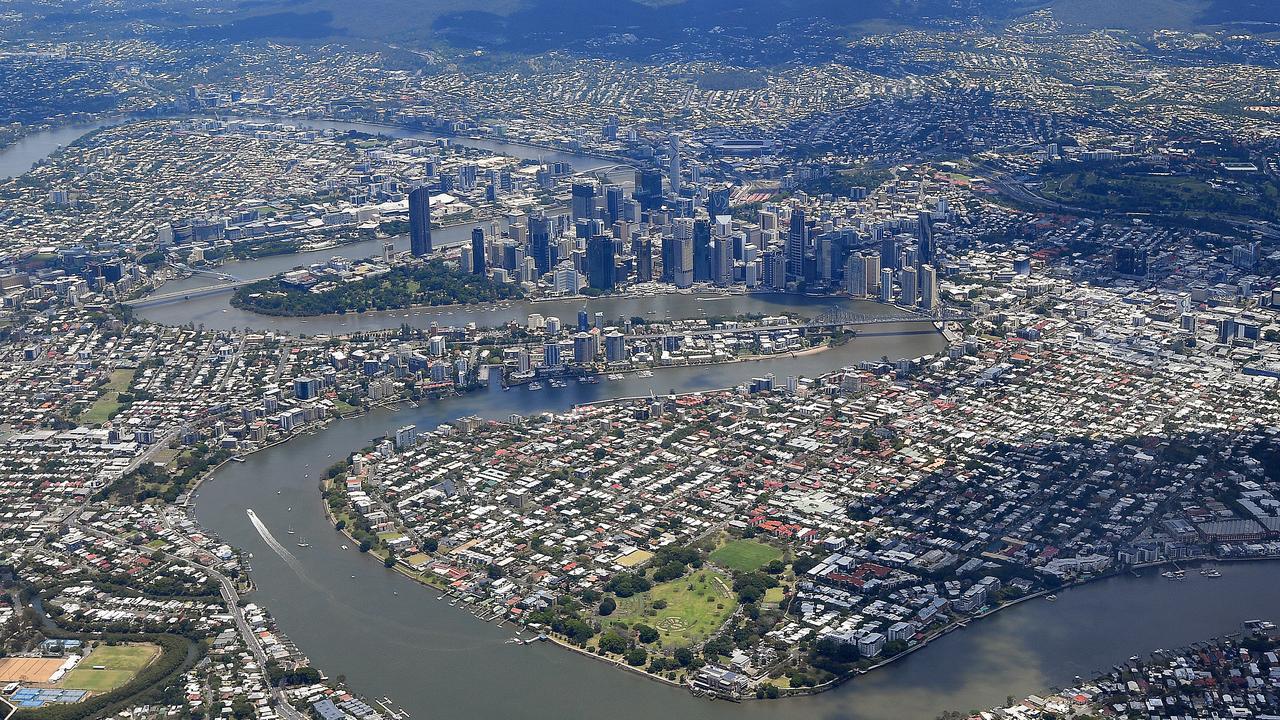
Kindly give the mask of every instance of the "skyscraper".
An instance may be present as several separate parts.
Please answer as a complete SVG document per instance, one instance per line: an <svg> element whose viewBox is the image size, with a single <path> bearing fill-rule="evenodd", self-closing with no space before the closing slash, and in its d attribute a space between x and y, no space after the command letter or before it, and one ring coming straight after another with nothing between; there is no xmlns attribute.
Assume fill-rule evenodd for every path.
<svg viewBox="0 0 1280 720"><path fill-rule="evenodd" d="M797 277L802 274L806 232L804 211L798 207L792 209L790 218L789 229L786 241L786 271L788 276Z"/></svg>
<svg viewBox="0 0 1280 720"><path fill-rule="evenodd" d="M864 297L867 292L867 265L866 260L860 252L856 252L847 259L845 271L845 279L846 291L853 297Z"/></svg>
<svg viewBox="0 0 1280 720"><path fill-rule="evenodd" d="M681 169L680 140L677 135L671 134L668 139L669 143L669 166L668 170L670 186L673 194L679 195L681 187Z"/></svg>
<svg viewBox="0 0 1280 720"><path fill-rule="evenodd" d="M653 280L653 254L652 241L646 237L638 237L632 241L632 252L636 259L635 265L636 273L637 282L649 282Z"/></svg>
<svg viewBox="0 0 1280 720"><path fill-rule="evenodd" d="M588 239L587 246L587 280L590 287L604 291L612 291L616 285L615 250L614 240L611 236L603 235L597 235Z"/></svg>
<svg viewBox="0 0 1280 720"><path fill-rule="evenodd" d="M918 294L918 275L915 269L911 267L904 267L900 272L899 276L901 288L901 293L898 301L900 305L907 307L912 307L916 305Z"/></svg>
<svg viewBox="0 0 1280 720"><path fill-rule="evenodd" d="M690 288L694 281L694 249L690 226L689 232L680 232L677 225L677 232L673 238L673 255L672 259L673 267L672 280L677 288Z"/></svg>
<svg viewBox="0 0 1280 720"><path fill-rule="evenodd" d="M605 186L605 221L610 226L623 219L623 212L624 192L622 186L612 185Z"/></svg>
<svg viewBox="0 0 1280 720"><path fill-rule="evenodd" d="M763 282L769 289L778 290L785 290L787 281L786 276L786 260L785 253L779 249L771 249L765 251L762 257L762 268Z"/></svg>
<svg viewBox="0 0 1280 720"><path fill-rule="evenodd" d="M893 270L889 268L881 268L880 273L879 302L888 303L892 301L893 281Z"/></svg>
<svg viewBox="0 0 1280 720"><path fill-rule="evenodd" d="M662 203L663 194L662 187L662 174L659 170L651 168L637 170L633 196L639 203L642 210L649 210L659 207Z"/></svg>
<svg viewBox="0 0 1280 720"><path fill-rule="evenodd" d="M710 217L714 219L719 215L730 215L730 185L723 185L725 186L712 188L709 192L707 204L707 210Z"/></svg>
<svg viewBox="0 0 1280 720"><path fill-rule="evenodd" d="M937 270L931 265L921 265L920 276L920 281L921 297L920 304L923 309L932 312L938 308L938 293Z"/></svg>
<svg viewBox="0 0 1280 720"><path fill-rule="evenodd" d="M712 268L713 262L711 242L711 226L708 220L700 218L693 222L692 231L693 253L693 282L709 282L713 280L713 272Z"/></svg>
<svg viewBox="0 0 1280 720"><path fill-rule="evenodd" d="M726 287L733 283L733 256L732 239L724 236L715 238L712 250L712 280L717 286Z"/></svg>
<svg viewBox="0 0 1280 720"><path fill-rule="evenodd" d="M594 207L596 188L594 184L574 182L572 186L571 213L574 221L594 218Z"/></svg>
<svg viewBox="0 0 1280 720"><path fill-rule="evenodd" d="M928 210L919 211L918 218L918 260L922 263L932 263L935 251L932 224L932 215Z"/></svg>
<svg viewBox="0 0 1280 720"><path fill-rule="evenodd" d="M891 269L900 269L900 244L895 235L887 231L883 231L881 236L880 245L880 260L882 268Z"/></svg>
<svg viewBox="0 0 1280 720"><path fill-rule="evenodd" d="M534 260L537 272L540 276L550 271L553 265L551 246L551 220L543 215L531 216L529 222L530 244L530 254Z"/></svg>
<svg viewBox="0 0 1280 720"><path fill-rule="evenodd" d="M430 190L425 186L420 186L411 190L408 197L410 225L411 254L415 257L422 257L432 253L432 245L430 221Z"/></svg>
<svg viewBox="0 0 1280 720"><path fill-rule="evenodd" d="M484 275L486 271L487 259L485 244L485 234L483 228L477 227L473 229L471 239L471 253L473 265L472 270L474 274Z"/></svg>

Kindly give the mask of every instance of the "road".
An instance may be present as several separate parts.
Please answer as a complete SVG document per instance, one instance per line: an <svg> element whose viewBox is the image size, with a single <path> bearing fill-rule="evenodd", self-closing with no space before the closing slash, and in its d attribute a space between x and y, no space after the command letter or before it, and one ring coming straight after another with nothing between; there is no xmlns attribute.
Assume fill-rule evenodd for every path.
<svg viewBox="0 0 1280 720"><path fill-rule="evenodd" d="M237 628L246 646L250 649L265 677L268 660L264 649L256 636L245 620L239 606L240 596L230 578L214 569L163 551L157 551L164 559L197 569L213 577L219 584L223 600L233 617ZM275 709L285 720L309 720L306 716L291 706L280 687L271 686L271 692L276 701ZM69 523L73 527L88 535L118 543L123 541L119 538L79 523L78 514L73 515ZM167 516L165 521L168 526Z"/></svg>

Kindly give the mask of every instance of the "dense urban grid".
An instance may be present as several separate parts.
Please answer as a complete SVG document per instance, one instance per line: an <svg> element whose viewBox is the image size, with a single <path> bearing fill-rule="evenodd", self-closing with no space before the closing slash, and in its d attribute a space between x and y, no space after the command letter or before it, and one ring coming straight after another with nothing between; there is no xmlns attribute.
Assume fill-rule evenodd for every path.
<svg viewBox="0 0 1280 720"><path fill-rule="evenodd" d="M400 703L316 663L277 626L249 551L196 520L202 482L377 412L397 427L360 447L332 446L328 464L293 468L320 497L341 548L426 586L420 594L514 632L511 644L543 642L703 696L740 701L815 694L929 649L934 641L1024 603L1051 603L1092 581L1153 573L1169 587L1218 580L1227 564L1280 560L1280 44L1268 25L1095 29L1039 8L980 21L950 13L852 31L826 17L730 23L667 37L644 18L570 42L526 14L527 48L479 31L468 13L439 13L433 42L379 41L329 25L349 16L294 14L287 34L238 9L105 6L67 10L36 0L0 11L0 144L14 150L75 129L36 158L20 157L0 186L0 697L13 718L405 719ZM1144 658L1099 658L1103 670L988 711L936 707L947 719L1273 717L1280 713L1276 618L1232 617L1222 635ZM242 509L270 556L292 567L316 542ZM926 337L935 349L872 357L861 348L883 337ZM420 428L404 410L465 405L470 411Z"/></svg>

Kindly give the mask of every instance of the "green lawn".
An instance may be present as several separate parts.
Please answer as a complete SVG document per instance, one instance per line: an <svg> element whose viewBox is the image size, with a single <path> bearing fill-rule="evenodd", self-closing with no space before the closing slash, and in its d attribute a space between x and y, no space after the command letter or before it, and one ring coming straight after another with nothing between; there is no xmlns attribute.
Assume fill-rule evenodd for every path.
<svg viewBox="0 0 1280 720"><path fill-rule="evenodd" d="M119 395L130 387L135 372L132 368L113 371L108 383L103 389L102 393L93 404L79 419L82 424L89 425L99 425L111 419L120 408Z"/></svg>
<svg viewBox="0 0 1280 720"><path fill-rule="evenodd" d="M736 609L737 601L730 591L732 581L721 573L707 568L675 580L655 585L650 591L630 598L619 598L617 611L603 621L623 622L629 625L643 623L659 630L662 647L695 646L707 640ZM658 600L665 600L665 608L656 609L651 606Z"/></svg>
<svg viewBox="0 0 1280 720"><path fill-rule="evenodd" d="M1269 219L1280 217L1280 186L1264 179L1247 177L1238 178L1236 185L1215 187L1203 179L1183 175L1165 176L1115 173L1089 170L1062 173L1056 172L1045 173L1041 193L1048 199L1093 210L1104 211L1164 213L1225 213Z"/></svg>
<svg viewBox="0 0 1280 720"><path fill-rule="evenodd" d="M150 644L132 644L113 646L99 645L73 670L66 675L61 684L65 688L104 692L112 690L126 683L160 654L160 647ZM104 666L106 669L96 670L93 666Z"/></svg>
<svg viewBox="0 0 1280 720"><path fill-rule="evenodd" d="M754 571L774 560L781 559L783 554L781 550L770 545L750 540L732 540L710 554L710 559L717 564L739 571Z"/></svg>

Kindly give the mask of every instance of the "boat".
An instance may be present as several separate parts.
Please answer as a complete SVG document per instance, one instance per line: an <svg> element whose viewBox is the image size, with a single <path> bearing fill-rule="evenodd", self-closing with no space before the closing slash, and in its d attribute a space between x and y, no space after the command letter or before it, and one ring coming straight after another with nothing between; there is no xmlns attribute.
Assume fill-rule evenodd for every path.
<svg viewBox="0 0 1280 720"><path fill-rule="evenodd" d="M542 390L544 386L540 382L536 382L536 381L529 384L528 389L531 391L535 391Z"/></svg>
<svg viewBox="0 0 1280 720"><path fill-rule="evenodd" d="M1205 577L1212 578L1218 578L1222 577L1221 572L1214 568L1212 568L1207 571L1203 573Z"/></svg>
<svg viewBox="0 0 1280 720"><path fill-rule="evenodd" d="M344 550L349 549L347 545L346 544L342 544L340 548Z"/></svg>
<svg viewBox="0 0 1280 720"><path fill-rule="evenodd" d="M649 370L644 370L637 373L637 377L644 378L648 378L653 377L654 373Z"/></svg>
<svg viewBox="0 0 1280 720"><path fill-rule="evenodd" d="M299 542L298 544L297 542L297 547L301 548L305 548L310 547L310 543L303 542Z"/></svg>
<svg viewBox="0 0 1280 720"><path fill-rule="evenodd" d="M289 527L287 531L288 534L295 534L295 531L291 528L293 527Z"/></svg>
<svg viewBox="0 0 1280 720"><path fill-rule="evenodd" d="M1046 600L1052 602L1057 600L1057 596L1055 594L1051 594L1047 596L1046 595Z"/></svg>
<svg viewBox="0 0 1280 720"><path fill-rule="evenodd" d="M624 375L617 373L612 373L607 376L607 379L611 381L618 381L624 379Z"/></svg>
<svg viewBox="0 0 1280 720"><path fill-rule="evenodd" d="M242 463L246 462L246 459L241 456L236 455L238 456L232 456L230 459L235 462Z"/></svg>

